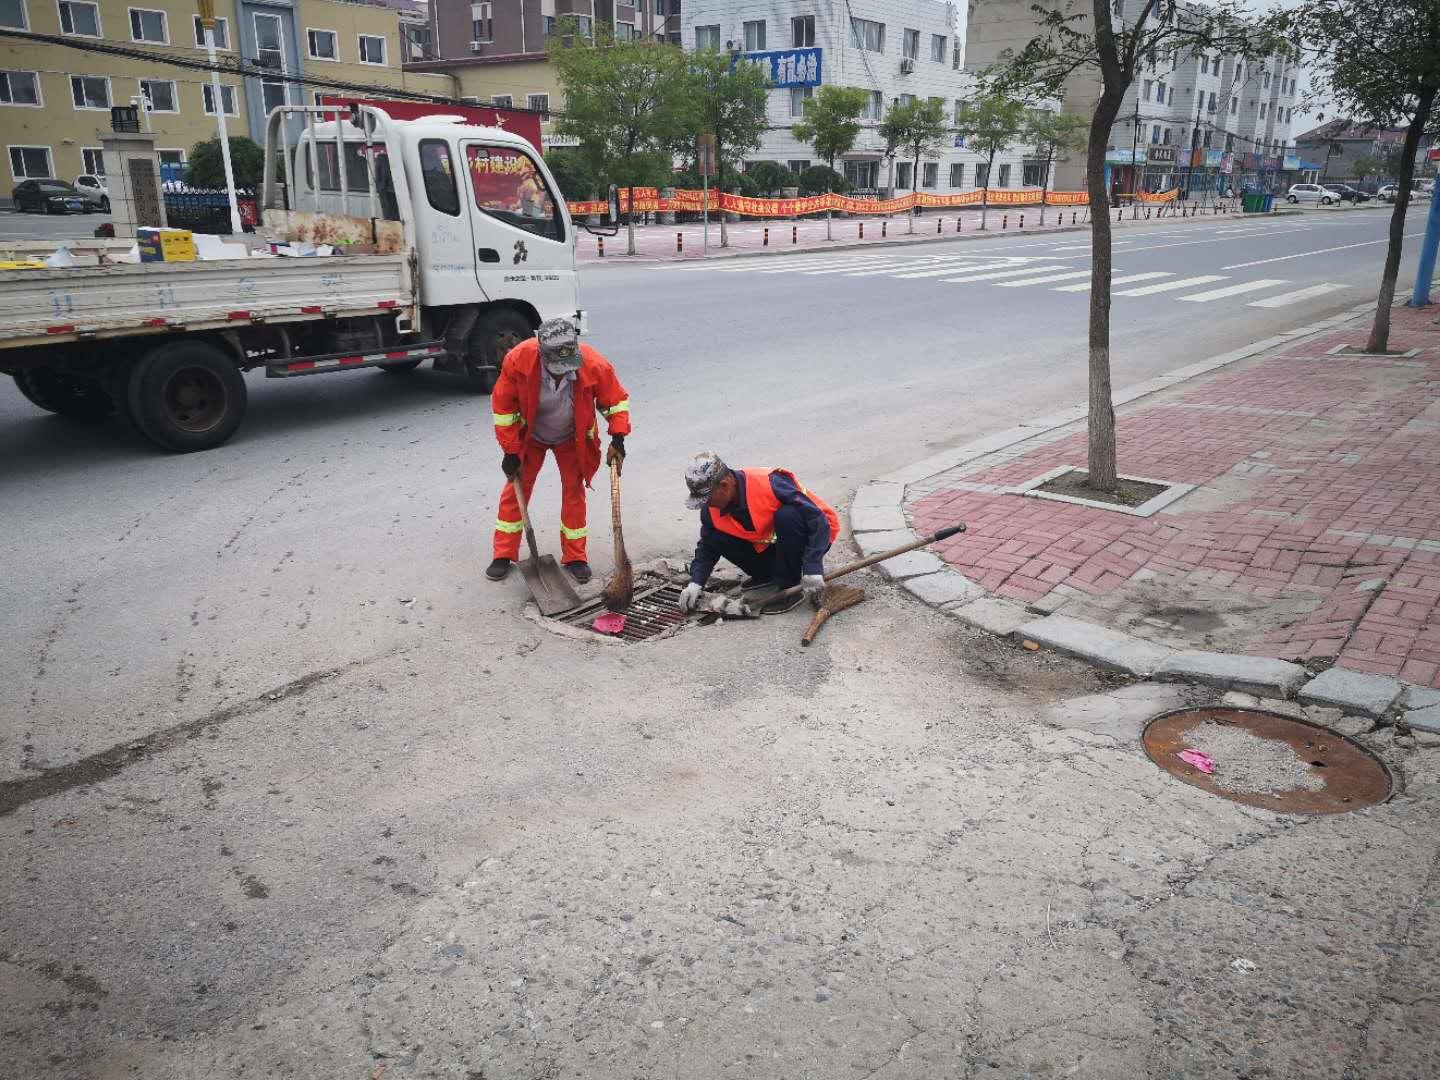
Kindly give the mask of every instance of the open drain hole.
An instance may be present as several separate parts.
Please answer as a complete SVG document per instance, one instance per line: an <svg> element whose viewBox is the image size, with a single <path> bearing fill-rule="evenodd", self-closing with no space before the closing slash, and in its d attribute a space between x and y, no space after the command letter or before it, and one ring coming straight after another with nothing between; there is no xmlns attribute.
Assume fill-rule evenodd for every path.
<svg viewBox="0 0 1440 1080"><path fill-rule="evenodd" d="M1315 724L1263 710L1211 707L1179 710L1158 716L1147 725L1142 742L1151 760L1183 782L1244 805L1285 813L1328 814L1384 803L1393 792L1392 776L1380 760L1349 738ZM1196 750L1213 762L1213 772L1207 774L1179 754Z"/></svg>
<svg viewBox="0 0 1440 1080"><path fill-rule="evenodd" d="M592 630L591 623L606 610L603 597L599 597L554 617L555 621L571 627L595 633L599 637L613 638L628 643L639 642L677 631L686 624L686 618L679 610L678 603L682 587L654 575L646 575L636 580L632 604L625 613L626 625L619 635L602 634Z"/></svg>

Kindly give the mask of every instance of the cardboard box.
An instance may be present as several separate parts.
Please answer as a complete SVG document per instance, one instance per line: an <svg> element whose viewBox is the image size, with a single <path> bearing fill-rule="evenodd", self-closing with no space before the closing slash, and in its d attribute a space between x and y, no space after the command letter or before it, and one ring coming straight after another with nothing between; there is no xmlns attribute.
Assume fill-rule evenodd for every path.
<svg viewBox="0 0 1440 1080"><path fill-rule="evenodd" d="M137 230L137 242L141 263L168 262L193 262L197 260L197 252L192 232L187 230L144 227Z"/></svg>

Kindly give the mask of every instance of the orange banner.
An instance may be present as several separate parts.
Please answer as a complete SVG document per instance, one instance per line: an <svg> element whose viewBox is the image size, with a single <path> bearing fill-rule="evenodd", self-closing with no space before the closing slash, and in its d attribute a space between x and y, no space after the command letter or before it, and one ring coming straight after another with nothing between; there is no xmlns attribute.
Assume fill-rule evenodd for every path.
<svg viewBox="0 0 1440 1080"><path fill-rule="evenodd" d="M1146 203L1163 203L1174 201L1178 198L1179 192L1178 188L1161 193L1153 193L1139 192L1136 197L1139 202Z"/></svg>
<svg viewBox="0 0 1440 1080"><path fill-rule="evenodd" d="M792 199L755 198L710 191L708 204L710 211L724 211L751 217L792 217L834 211L860 215L887 215L907 212L916 207L936 209L978 206L986 201L985 190L977 190L945 195L923 193L906 194L889 200L861 199L832 193ZM1046 205L1087 205L1089 196L1084 192L990 189L987 202L992 206L1015 206L1040 205L1043 194ZM662 198L652 189L637 189L633 209L637 212L666 212L699 213L705 206L705 192L679 189L671 197ZM608 206L603 200L568 203L572 216L605 214ZM1160 195L1140 196L1143 202L1166 202L1177 198L1178 190ZM630 209L628 191L620 189L619 203L622 214Z"/></svg>

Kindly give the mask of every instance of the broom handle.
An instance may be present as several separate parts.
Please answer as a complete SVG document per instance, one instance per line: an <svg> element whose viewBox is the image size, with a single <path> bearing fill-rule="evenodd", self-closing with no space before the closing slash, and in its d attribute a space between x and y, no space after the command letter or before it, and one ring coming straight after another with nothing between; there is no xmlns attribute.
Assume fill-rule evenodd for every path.
<svg viewBox="0 0 1440 1080"><path fill-rule="evenodd" d="M841 567L824 575L824 581L829 582L837 578L922 547L941 541L966 530L966 525L962 523L954 526L943 528L928 536L894 548L856 561ZM777 594L773 599L795 595L801 591L801 586L796 585Z"/></svg>
<svg viewBox="0 0 1440 1080"><path fill-rule="evenodd" d="M809 646L813 641L824 623L830 618L833 613L828 607L822 607L816 612L811 621L801 640L802 646Z"/></svg>
<svg viewBox="0 0 1440 1080"><path fill-rule="evenodd" d="M617 564L623 561L624 549L621 514L620 472L618 462L612 461L610 465L611 484L612 528L614 540L615 556Z"/></svg>

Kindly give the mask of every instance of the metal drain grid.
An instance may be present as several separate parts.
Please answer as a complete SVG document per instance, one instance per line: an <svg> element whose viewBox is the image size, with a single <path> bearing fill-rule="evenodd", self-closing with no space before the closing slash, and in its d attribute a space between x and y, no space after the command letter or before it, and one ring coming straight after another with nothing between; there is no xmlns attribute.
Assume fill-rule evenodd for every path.
<svg viewBox="0 0 1440 1080"><path fill-rule="evenodd" d="M601 635L630 643L651 639L685 622L685 616L679 611L678 603L682 587L669 583L662 583L637 591L626 614L626 628L618 635ZM606 610L602 596L556 618L558 622L574 627L589 630L594 619Z"/></svg>

